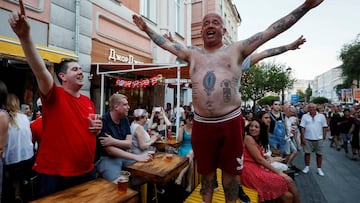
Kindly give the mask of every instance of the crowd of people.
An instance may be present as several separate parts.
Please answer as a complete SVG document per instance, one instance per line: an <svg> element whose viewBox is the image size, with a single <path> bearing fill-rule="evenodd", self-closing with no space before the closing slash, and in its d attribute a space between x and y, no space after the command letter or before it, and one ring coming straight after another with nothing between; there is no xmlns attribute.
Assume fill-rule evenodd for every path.
<svg viewBox="0 0 360 203"><path fill-rule="evenodd" d="M241 100L238 88L242 71L263 58L289 50L297 49L305 40L301 37L283 50L262 55L249 55L258 47L291 27L310 10L318 6L324 0L306 0L302 5L264 30L247 39L228 45L223 44L223 37L226 31L223 20L218 14L210 13L204 16L201 31L204 47L186 47L153 31L139 15L133 15L133 21L138 28L146 33L157 45L189 63L193 92L192 104L182 109L174 107L173 115L168 112L172 108L153 107L150 117L145 109L135 109L132 114L134 121L130 123L129 116L130 107L125 95L115 93L109 99L110 111L94 120L91 115L95 113L95 107L92 101L80 92L84 82L84 75L80 63L71 59L63 60L55 69L60 86L56 85L54 77L47 69L43 60L37 51L30 35L30 26L27 20L24 6L20 3L20 11L11 12L9 24L19 39L27 61L37 81L42 106L41 129L36 137L38 148L35 154L29 151L16 151L21 159L17 159L14 168L27 167L30 162L39 179L39 192L37 197L42 197L87 181L95 179L97 175L111 181L116 179L122 168L137 161L148 161L153 158L147 150L155 140L165 136L174 124L180 126L178 138L182 141L178 155L189 157L190 165L181 172L175 182L179 184L186 172L192 172L194 158L196 158L198 171L201 175L201 192L204 202L211 202L213 192L216 187L216 168L222 169L222 181L226 202L236 202L241 191L241 183L258 191L261 200L279 199L283 202L300 202L299 197L293 180L281 170L277 169L270 164L272 158L263 154L270 149L277 149L290 166L294 156L294 146L291 142L297 134L295 127L298 122L293 118L289 127L284 115L278 107L280 103L274 102L269 113L270 123L266 125L261 119L249 121L246 129L240 106ZM4 154L6 167L9 146L5 144L10 142L10 133L3 133L3 128L10 132L14 129L25 132L26 138L20 146L27 149L33 148L30 126L22 116L17 116L21 105L14 101L16 108L11 109L8 102L1 101L0 122L1 127L0 152ZM308 117L319 121L320 126L314 126L306 120L301 119L301 142L307 154L315 150L317 154L317 162L321 154L322 141L313 141L312 128L318 130L326 127L321 114L310 111ZM22 202L23 198L16 186L18 182L16 178L11 180L15 190L13 198L15 202ZM5 94L8 100L16 101L16 98L10 97L0 83L1 94ZM24 123L26 130L16 125L20 122ZM317 171L321 175L321 160ZM191 191L189 183L184 190ZM276 183L276 187L269 187L270 183ZM348 134L340 135L349 138Z"/></svg>

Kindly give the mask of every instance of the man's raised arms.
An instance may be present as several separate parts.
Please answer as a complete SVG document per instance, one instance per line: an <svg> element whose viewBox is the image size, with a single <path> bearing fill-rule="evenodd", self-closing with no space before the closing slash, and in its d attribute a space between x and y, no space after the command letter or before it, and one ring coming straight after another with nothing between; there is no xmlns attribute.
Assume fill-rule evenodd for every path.
<svg viewBox="0 0 360 203"><path fill-rule="evenodd" d="M242 54L242 57L245 58L261 45L267 41L275 37L289 28L293 25L310 10L316 7L325 0L306 0L303 4L284 17L278 20L271 25L264 31L257 33L251 37L245 40L237 42L239 50Z"/></svg>

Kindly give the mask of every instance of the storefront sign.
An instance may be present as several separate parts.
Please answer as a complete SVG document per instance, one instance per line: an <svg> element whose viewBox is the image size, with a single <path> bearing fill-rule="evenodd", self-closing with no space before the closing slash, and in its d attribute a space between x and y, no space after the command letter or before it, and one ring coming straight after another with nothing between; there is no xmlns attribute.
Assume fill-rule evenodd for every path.
<svg viewBox="0 0 360 203"><path fill-rule="evenodd" d="M116 53L115 49L110 48L109 50L109 54L108 59L109 61L125 63L129 63L134 64L132 63L139 64L143 64L144 62L139 61L135 60L133 55L129 54L128 56L121 55Z"/></svg>

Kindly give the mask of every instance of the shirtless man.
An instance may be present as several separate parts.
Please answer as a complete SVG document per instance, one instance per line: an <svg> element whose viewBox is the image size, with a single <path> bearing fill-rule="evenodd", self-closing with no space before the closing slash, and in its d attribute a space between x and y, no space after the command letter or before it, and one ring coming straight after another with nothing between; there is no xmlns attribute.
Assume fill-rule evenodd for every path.
<svg viewBox="0 0 360 203"><path fill-rule="evenodd" d="M216 168L221 168L223 173L223 184L226 202L235 202L237 198L237 194L239 182L239 176L242 166L243 142L243 126L244 122L240 110L241 99L238 90L238 86L241 75L241 68L239 68L245 58L261 45L286 30L294 24L311 9L319 5L324 0L306 0L305 2L289 14L274 23L264 31L260 32L245 40L239 41L228 46L224 45L222 41L223 36L226 31L223 25L223 21L219 15L214 13L207 14L203 19L201 32L204 43L204 48L201 48L193 46L188 48L178 43L173 43L151 29L147 25L141 17L136 15L133 16L133 21L142 31L146 32L153 41L162 48L172 53L183 60L188 62L190 67L190 75L193 87L193 103L195 112L192 135L192 143L194 152L198 165L198 171L203 177L201 182L203 187L201 191L205 202L211 202L213 190L216 181L215 178Z"/></svg>

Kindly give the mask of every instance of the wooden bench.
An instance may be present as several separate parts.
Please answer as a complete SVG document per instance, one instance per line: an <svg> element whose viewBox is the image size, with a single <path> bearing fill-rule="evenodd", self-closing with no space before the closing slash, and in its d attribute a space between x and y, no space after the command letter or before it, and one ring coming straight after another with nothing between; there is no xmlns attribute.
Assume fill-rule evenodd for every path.
<svg viewBox="0 0 360 203"><path fill-rule="evenodd" d="M214 191L213 196L213 203L223 203L225 202L224 195L224 191L221 182L221 171L219 168L217 171L217 180L219 184L219 191ZM202 197L200 193L201 185L200 183L187 198L184 202L185 203L197 203L202 202ZM251 203L257 203L261 202L259 200L258 193L254 190L243 186L243 189L247 195L248 195L251 200ZM237 202L240 202L238 199Z"/></svg>

